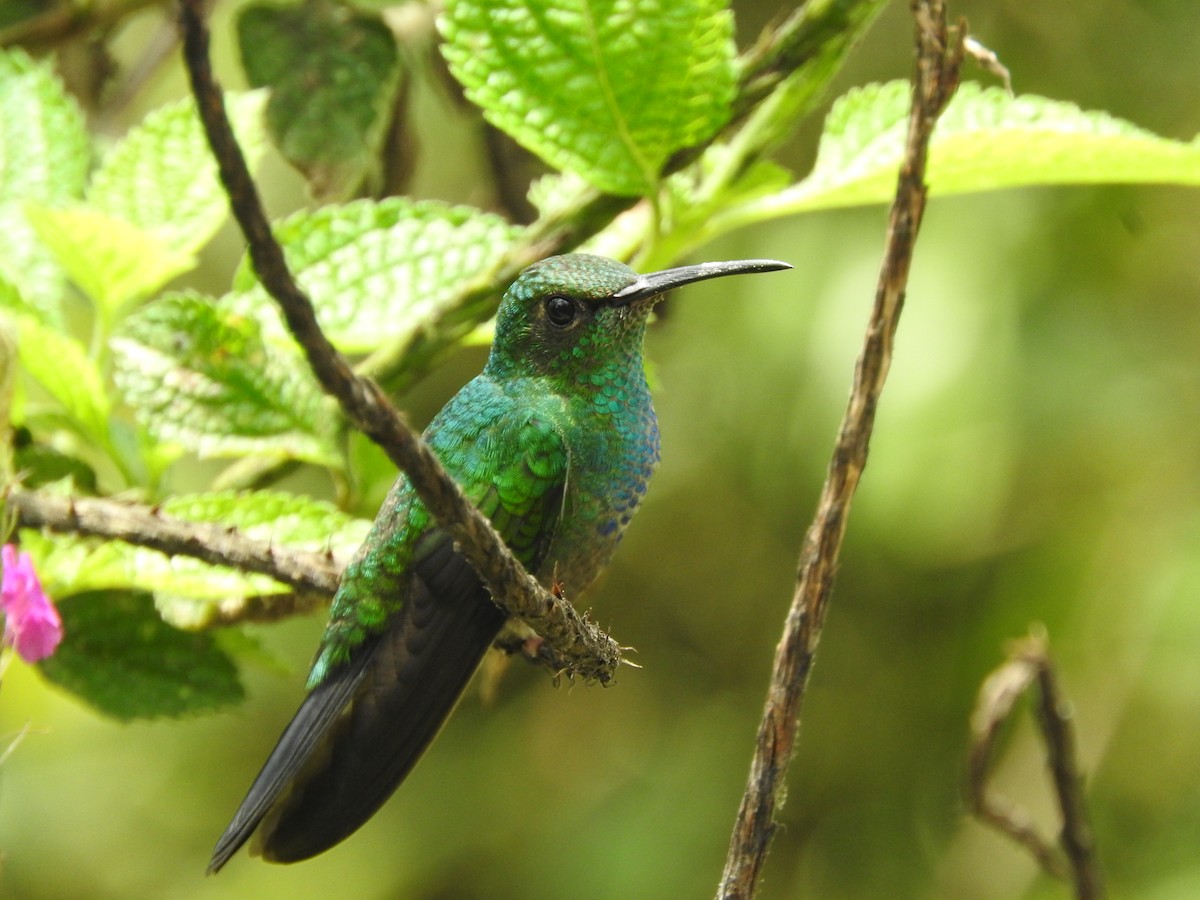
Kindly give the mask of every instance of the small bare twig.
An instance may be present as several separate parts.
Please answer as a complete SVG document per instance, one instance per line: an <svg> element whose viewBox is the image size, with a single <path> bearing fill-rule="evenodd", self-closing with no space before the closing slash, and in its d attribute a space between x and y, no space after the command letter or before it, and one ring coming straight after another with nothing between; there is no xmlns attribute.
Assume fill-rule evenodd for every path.
<svg viewBox="0 0 1200 900"><path fill-rule="evenodd" d="M973 37L967 36L964 41L964 49L966 54L985 71L1000 79L1006 91L1010 96L1014 95L1010 70L1000 61L998 54L987 47Z"/></svg>
<svg viewBox="0 0 1200 900"><path fill-rule="evenodd" d="M4 498L22 526L60 532L103 537L157 550L169 555L181 555L247 572L267 575L301 592L329 598L336 591L341 569L333 559L321 553L279 550L268 542L252 539L233 527L178 519L145 505L106 499L82 498L70 499L42 492L15 488Z"/></svg>
<svg viewBox="0 0 1200 900"><path fill-rule="evenodd" d="M965 22L948 29L943 0L913 0L917 49L913 96L904 162L890 216L886 248L874 304L863 347L856 368L852 390L817 509L803 545L793 600L777 650L747 786L735 822L718 898L752 898L776 827L774 816L794 746L799 714L827 610L850 505L865 463L877 405L888 370L914 246L926 200L924 176L929 140L934 124L958 85Z"/></svg>
<svg viewBox="0 0 1200 900"><path fill-rule="evenodd" d="M975 816L1026 848L1044 870L1055 877L1072 881L1079 900L1099 900L1105 893L1083 794L1083 781L1076 763L1077 756L1069 706L1060 691L1044 635L1034 635L1014 646L1009 659L984 680L971 721L972 739L968 762L967 803ZM1062 822L1058 846L1040 834L1028 813L987 789L998 731L1011 715L1015 703L1035 682L1038 687L1037 717L1045 743Z"/></svg>
<svg viewBox="0 0 1200 900"><path fill-rule="evenodd" d="M204 127L236 218L247 239L250 257L262 285L279 305L285 319L324 389L338 400L349 420L375 441L408 476L418 496L457 543L461 552L487 585L495 602L513 615L522 618L556 649L573 674L603 683L611 682L621 658L619 646L584 616L546 590L514 558L488 520L469 503L429 448L407 425L376 383L356 375L320 330L311 302L295 281L272 234L258 194L224 110L223 95L213 76L208 53L209 36L202 18L200 0L180 0L185 62Z"/></svg>
<svg viewBox="0 0 1200 900"><path fill-rule="evenodd" d="M184 556L250 573L266 575L292 588L293 592L240 597L216 604L204 626L225 626L248 622L268 622L311 612L326 604L337 589L342 567L328 554L284 549L250 537L233 527L181 519L144 504L96 498L68 498L40 491L12 487L3 499L20 526L115 540L158 551L170 556ZM496 642L496 648L540 666L557 678L578 672L571 661L544 639L514 641L507 634Z"/></svg>

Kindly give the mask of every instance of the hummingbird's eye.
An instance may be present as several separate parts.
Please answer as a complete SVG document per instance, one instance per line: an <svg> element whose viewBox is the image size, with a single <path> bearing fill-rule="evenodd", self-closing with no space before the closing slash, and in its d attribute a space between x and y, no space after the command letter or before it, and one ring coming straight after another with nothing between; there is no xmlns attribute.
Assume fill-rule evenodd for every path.
<svg viewBox="0 0 1200 900"><path fill-rule="evenodd" d="M545 300L544 307L547 318L553 326L563 328L571 324L575 320L577 309L575 303L566 297L559 295L552 295Z"/></svg>

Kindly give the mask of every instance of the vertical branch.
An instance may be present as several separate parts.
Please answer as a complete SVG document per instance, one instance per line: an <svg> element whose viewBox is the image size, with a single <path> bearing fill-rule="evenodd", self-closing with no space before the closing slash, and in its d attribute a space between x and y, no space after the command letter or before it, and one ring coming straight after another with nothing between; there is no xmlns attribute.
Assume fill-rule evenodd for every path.
<svg viewBox="0 0 1200 900"><path fill-rule="evenodd" d="M850 505L866 461L878 401L889 367L915 241L926 202L925 170L929 141L935 122L957 87L965 24L947 28L944 0L911 0L916 24L916 65L905 157L889 219L886 247L873 308L856 369L849 404L844 415L816 513L803 543L794 596L775 656L771 680L745 792L735 822L718 898L752 898L776 827L774 817L794 747L799 714L827 610Z"/></svg>
<svg viewBox="0 0 1200 900"><path fill-rule="evenodd" d="M1048 760L1062 819L1060 842L1069 862L1077 896L1081 900L1097 900L1105 894L1096 855L1094 837L1083 796L1083 778L1077 767L1077 754L1069 704L1062 696L1055 673L1044 647L1038 661L1038 678L1040 698L1038 716L1047 747Z"/></svg>

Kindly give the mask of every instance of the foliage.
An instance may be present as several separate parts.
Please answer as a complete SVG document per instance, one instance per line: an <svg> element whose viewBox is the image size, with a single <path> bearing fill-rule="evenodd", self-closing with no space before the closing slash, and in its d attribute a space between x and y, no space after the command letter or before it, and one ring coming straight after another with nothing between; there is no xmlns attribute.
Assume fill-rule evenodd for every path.
<svg viewBox="0 0 1200 900"><path fill-rule="evenodd" d="M177 716L217 709L242 699L244 693L237 676L236 666L209 634L182 631L165 623L156 612L153 599L148 593L124 592L84 592L64 598L59 604L65 629L72 637L59 651L41 664L42 673L51 681L75 693L102 712L121 720L160 716Z"/></svg>
<svg viewBox="0 0 1200 900"><path fill-rule="evenodd" d="M792 102L768 104L730 125L743 67L736 54L732 11L718 0L490 0L448 0L440 25L445 63L481 116L536 157L549 173L529 191L543 219L526 230L495 212L450 202L376 196L409 79L429 78L370 3L309 2L242 6L236 29L247 79L257 90L226 97L243 150L254 161L267 152L267 136L325 204L293 212L276 222L276 234L332 342L347 354L383 356L423 340L460 346L487 311L461 322L460 289L589 190L649 200L589 237L593 246L658 265L753 224L889 199L902 146L908 85L897 81L854 88L834 103L825 120L811 171L800 177L761 153L798 127ZM189 99L160 106L109 146L87 130L85 112L45 61L10 48L0 55L0 305L17 338L21 375L11 407L18 469L52 473L56 488L135 497L186 520L223 523L285 549L349 552L366 529L356 491L378 468L321 393L245 259L220 297L203 293L195 270L225 218L227 204ZM18 537L62 610L66 640L40 670L52 682L115 719L181 716L221 708L242 698L235 657L208 629L217 605L236 609L253 597L288 591L272 579L92 538L51 537L25 529ZM935 196L1039 185L1138 183L1200 185L1200 143L1167 139L1110 115L1054 100L965 83L941 122L932 146L929 179ZM342 507L256 483L228 492L190 490L200 459L237 485L239 467L259 465L277 480L281 460L337 484ZM689 164L668 176L666 167L690 151ZM415 353L400 364L417 369L425 360Z"/></svg>

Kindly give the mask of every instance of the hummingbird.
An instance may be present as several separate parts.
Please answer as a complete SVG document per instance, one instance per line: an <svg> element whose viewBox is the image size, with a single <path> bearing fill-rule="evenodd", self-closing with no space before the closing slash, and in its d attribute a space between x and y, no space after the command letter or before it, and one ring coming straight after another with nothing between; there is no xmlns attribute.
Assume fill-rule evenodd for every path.
<svg viewBox="0 0 1200 900"><path fill-rule="evenodd" d="M659 434L641 354L650 311L669 289L715 277L792 268L785 262L757 259L695 264L640 276L622 262L576 252L545 259L523 270L504 294L497 314L494 342L482 373L463 387L431 421L423 436L468 498L489 518L514 554L542 583L582 592L608 563L641 500L660 456ZM270 862L289 863L311 858L337 844L363 825L390 797L436 735L508 618L401 473L389 492L363 544L342 575L307 683L308 692L215 848L207 871L215 874L253 834L252 851Z"/></svg>

